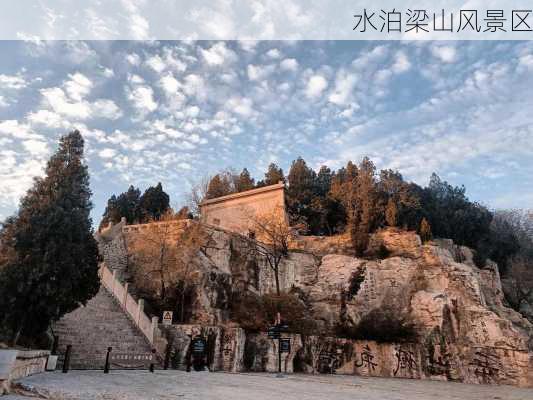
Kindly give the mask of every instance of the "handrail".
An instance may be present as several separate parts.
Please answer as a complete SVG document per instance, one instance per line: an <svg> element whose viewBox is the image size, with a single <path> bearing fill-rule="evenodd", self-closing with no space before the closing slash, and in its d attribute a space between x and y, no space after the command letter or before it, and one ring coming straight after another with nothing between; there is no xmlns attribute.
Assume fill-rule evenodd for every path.
<svg viewBox="0 0 533 400"><path fill-rule="evenodd" d="M102 285L111 293L136 326L144 335L152 346L155 346L156 340L161 338L161 333L158 327L158 317L154 316L151 320L144 312L144 299L139 299L138 303L128 292L129 283L122 284L117 277L116 269L112 271L103 263L100 264L99 274Z"/></svg>

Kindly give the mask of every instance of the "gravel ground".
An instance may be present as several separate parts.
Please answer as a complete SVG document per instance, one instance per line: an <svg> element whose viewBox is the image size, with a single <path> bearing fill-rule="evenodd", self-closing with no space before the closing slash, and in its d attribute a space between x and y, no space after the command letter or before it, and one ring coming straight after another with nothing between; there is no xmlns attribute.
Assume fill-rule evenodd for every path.
<svg viewBox="0 0 533 400"><path fill-rule="evenodd" d="M45 373L26 378L19 382L26 387L33 387L42 392L48 392L51 400L162 400L176 399L197 400L345 400L424 400L428 399L451 400L533 400L533 389L523 389L507 386L471 385L456 383L401 379L367 378L354 376L308 375L288 375L281 379L272 374L239 374L196 372L189 373L178 371L156 371L153 375L146 371L112 371L107 375L99 371L71 371L67 374L56 372ZM21 400L29 397L10 395L1 400Z"/></svg>

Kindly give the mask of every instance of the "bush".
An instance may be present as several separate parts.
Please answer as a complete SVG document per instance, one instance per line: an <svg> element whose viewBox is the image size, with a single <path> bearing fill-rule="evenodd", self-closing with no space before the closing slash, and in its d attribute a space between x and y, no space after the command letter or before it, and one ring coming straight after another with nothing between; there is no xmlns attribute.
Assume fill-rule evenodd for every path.
<svg viewBox="0 0 533 400"><path fill-rule="evenodd" d="M279 295L273 294L257 295L250 293L239 293L234 296L231 306L231 319L238 324L244 329L251 332L265 332L268 328L274 324L278 311L283 321L288 324L290 333L298 333L307 334L314 333L316 326L315 321L308 316L306 304L296 294L290 293L283 293Z"/></svg>
<svg viewBox="0 0 533 400"><path fill-rule="evenodd" d="M337 325L336 330L337 336L357 340L372 340L381 343L398 343L415 341L417 337L415 326L410 317L407 313L400 312L393 307L383 307L372 309L369 313L362 317L358 324L351 326L341 324Z"/></svg>

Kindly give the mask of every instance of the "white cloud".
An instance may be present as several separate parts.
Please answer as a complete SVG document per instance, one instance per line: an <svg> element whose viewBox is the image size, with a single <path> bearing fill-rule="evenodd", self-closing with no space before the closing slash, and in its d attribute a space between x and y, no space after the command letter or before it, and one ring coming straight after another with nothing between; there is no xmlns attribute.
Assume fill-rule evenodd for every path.
<svg viewBox="0 0 533 400"><path fill-rule="evenodd" d="M159 82L160 85L164 90L167 94L173 94L177 92L180 87L180 84L178 80L174 78L173 74L169 74L162 77Z"/></svg>
<svg viewBox="0 0 533 400"><path fill-rule="evenodd" d="M58 128L62 125L62 120L61 116L57 113L47 110L39 110L36 112L32 112L27 115L27 120L33 124L43 125L52 128Z"/></svg>
<svg viewBox="0 0 533 400"><path fill-rule="evenodd" d="M101 150L100 150L98 154L101 158L108 159L115 157L117 153L116 150L115 150L111 148L105 148Z"/></svg>
<svg viewBox="0 0 533 400"><path fill-rule="evenodd" d="M186 75L183 86L183 91L188 95L193 95L200 100L206 99L207 94L206 87L204 79L199 75L195 74L191 74L187 76Z"/></svg>
<svg viewBox="0 0 533 400"><path fill-rule="evenodd" d="M280 65L281 69L286 70L292 71L296 71L298 68L298 61L293 58L289 58L281 61Z"/></svg>
<svg viewBox="0 0 533 400"><path fill-rule="evenodd" d="M79 102L89 94L93 86L92 81L82 74L78 72L74 74L69 74L69 80L65 84L65 89L71 99Z"/></svg>
<svg viewBox="0 0 533 400"><path fill-rule="evenodd" d="M323 91L327 88L328 84L327 80L321 75L312 75L308 81L305 93L308 98L315 98L321 95Z"/></svg>
<svg viewBox="0 0 533 400"><path fill-rule="evenodd" d="M47 144L45 141L41 140L29 139L31 140L26 140L22 142L23 147L33 156L38 156L42 157L46 156L49 152L49 149Z"/></svg>
<svg viewBox="0 0 533 400"><path fill-rule="evenodd" d="M115 75L113 70L109 68L104 68L104 71L103 69L102 73L106 78L111 78Z"/></svg>
<svg viewBox="0 0 533 400"><path fill-rule="evenodd" d="M256 47L258 43L258 41L254 40L241 40L238 42L240 47L245 51L250 52L254 52Z"/></svg>
<svg viewBox="0 0 533 400"><path fill-rule="evenodd" d="M7 101L4 97L0 95L0 107L6 107L8 106L8 102Z"/></svg>
<svg viewBox="0 0 533 400"><path fill-rule="evenodd" d="M272 59L277 59L281 57L281 54L279 50L275 48L271 49L266 53L266 56Z"/></svg>
<svg viewBox="0 0 533 400"><path fill-rule="evenodd" d="M328 99L332 103L339 105L345 105L351 100L352 96L352 92L358 77L354 74L349 73L344 70L340 70L337 74L334 90L330 94Z"/></svg>
<svg viewBox="0 0 533 400"><path fill-rule="evenodd" d="M401 73L405 72L409 70L411 66L411 64L406 54L402 51L398 51L395 56L395 61L391 68L393 72L397 73Z"/></svg>
<svg viewBox="0 0 533 400"><path fill-rule="evenodd" d="M34 133L31 128L28 124L22 124L17 121L19 120L5 120L0 122L0 133L5 134L3 135L11 136L18 139L42 139L42 137Z"/></svg>
<svg viewBox="0 0 533 400"><path fill-rule="evenodd" d="M89 103L84 101L82 102L70 102L62 88L55 87L53 88L42 89L41 93L44 99L45 104L49 106L57 113L77 119L87 119L90 115L90 110Z"/></svg>
<svg viewBox="0 0 533 400"><path fill-rule="evenodd" d="M247 73L249 80L254 81L260 81L264 79L269 75L271 74L273 70L273 66L264 66L249 64L247 68Z"/></svg>
<svg viewBox="0 0 533 400"><path fill-rule="evenodd" d="M141 61L139 54L131 53L126 56L126 60L132 65L136 66L140 65Z"/></svg>
<svg viewBox="0 0 533 400"><path fill-rule="evenodd" d="M254 112L253 107L253 102L250 98L234 96L229 99L226 104L226 108L230 111L234 112L234 113L242 116L247 117L251 116Z"/></svg>
<svg viewBox="0 0 533 400"><path fill-rule="evenodd" d="M201 49L200 51L204 59L207 64L213 66L217 66L221 65L235 61L236 57L235 53L227 47L225 42L218 42L208 49Z"/></svg>
<svg viewBox="0 0 533 400"><path fill-rule="evenodd" d="M533 55L531 54L527 54L522 56L519 58L519 65L523 66L529 69L533 69Z"/></svg>
<svg viewBox="0 0 533 400"><path fill-rule="evenodd" d="M160 73L166 68L166 64L165 63L160 56L156 55L151 57L145 61L145 64L155 71L155 72Z"/></svg>
<svg viewBox="0 0 533 400"><path fill-rule="evenodd" d="M99 99L90 105L91 109L91 113L93 117L97 117L115 120L122 116L122 112L118 106L111 100L105 99Z"/></svg>
<svg viewBox="0 0 533 400"><path fill-rule="evenodd" d="M18 90L26 87L27 83L24 78L23 78L19 75L10 75L0 74L0 88L11 89Z"/></svg>
<svg viewBox="0 0 533 400"><path fill-rule="evenodd" d="M456 59L456 51L455 47L451 46L441 46L435 45L437 46L432 46L431 49L432 54L443 62L447 63L451 63L455 61Z"/></svg>
<svg viewBox="0 0 533 400"><path fill-rule="evenodd" d="M148 86L139 86L128 91L127 98L132 102L133 106L143 114L149 113L154 111L158 106L157 102L154 99L154 94L152 88Z"/></svg>
<svg viewBox="0 0 533 400"><path fill-rule="evenodd" d="M140 0L122 0L121 3L125 8L127 12L128 18L128 25L132 35L134 39L139 40L144 40L148 39L149 29L149 23L147 19L142 16L139 9L137 4Z"/></svg>

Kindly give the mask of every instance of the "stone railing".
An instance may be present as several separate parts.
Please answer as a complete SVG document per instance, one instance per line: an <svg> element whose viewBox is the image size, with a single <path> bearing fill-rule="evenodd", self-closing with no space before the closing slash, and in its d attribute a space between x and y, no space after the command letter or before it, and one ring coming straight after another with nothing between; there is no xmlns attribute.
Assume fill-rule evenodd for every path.
<svg viewBox="0 0 533 400"><path fill-rule="evenodd" d="M10 392L9 391L11 381L35 374L44 372L45 370L50 351L44 350L20 350L9 349L5 350L0 350L0 395Z"/></svg>
<svg viewBox="0 0 533 400"><path fill-rule="evenodd" d="M159 221L140 224L127 225L123 225L121 229L123 233L136 233L148 231L161 230L181 230L191 225L193 221L189 219L180 219L182 220Z"/></svg>
<svg viewBox="0 0 533 400"><path fill-rule="evenodd" d="M122 284L117 277L117 270L111 271L103 262L100 267L99 273L102 285L112 294L119 303L124 311L130 318L136 326L144 335L152 346L157 347L156 343L161 338L161 333L158 327L158 317L149 318L144 311L144 299L139 299L138 303L128 292L128 283Z"/></svg>

